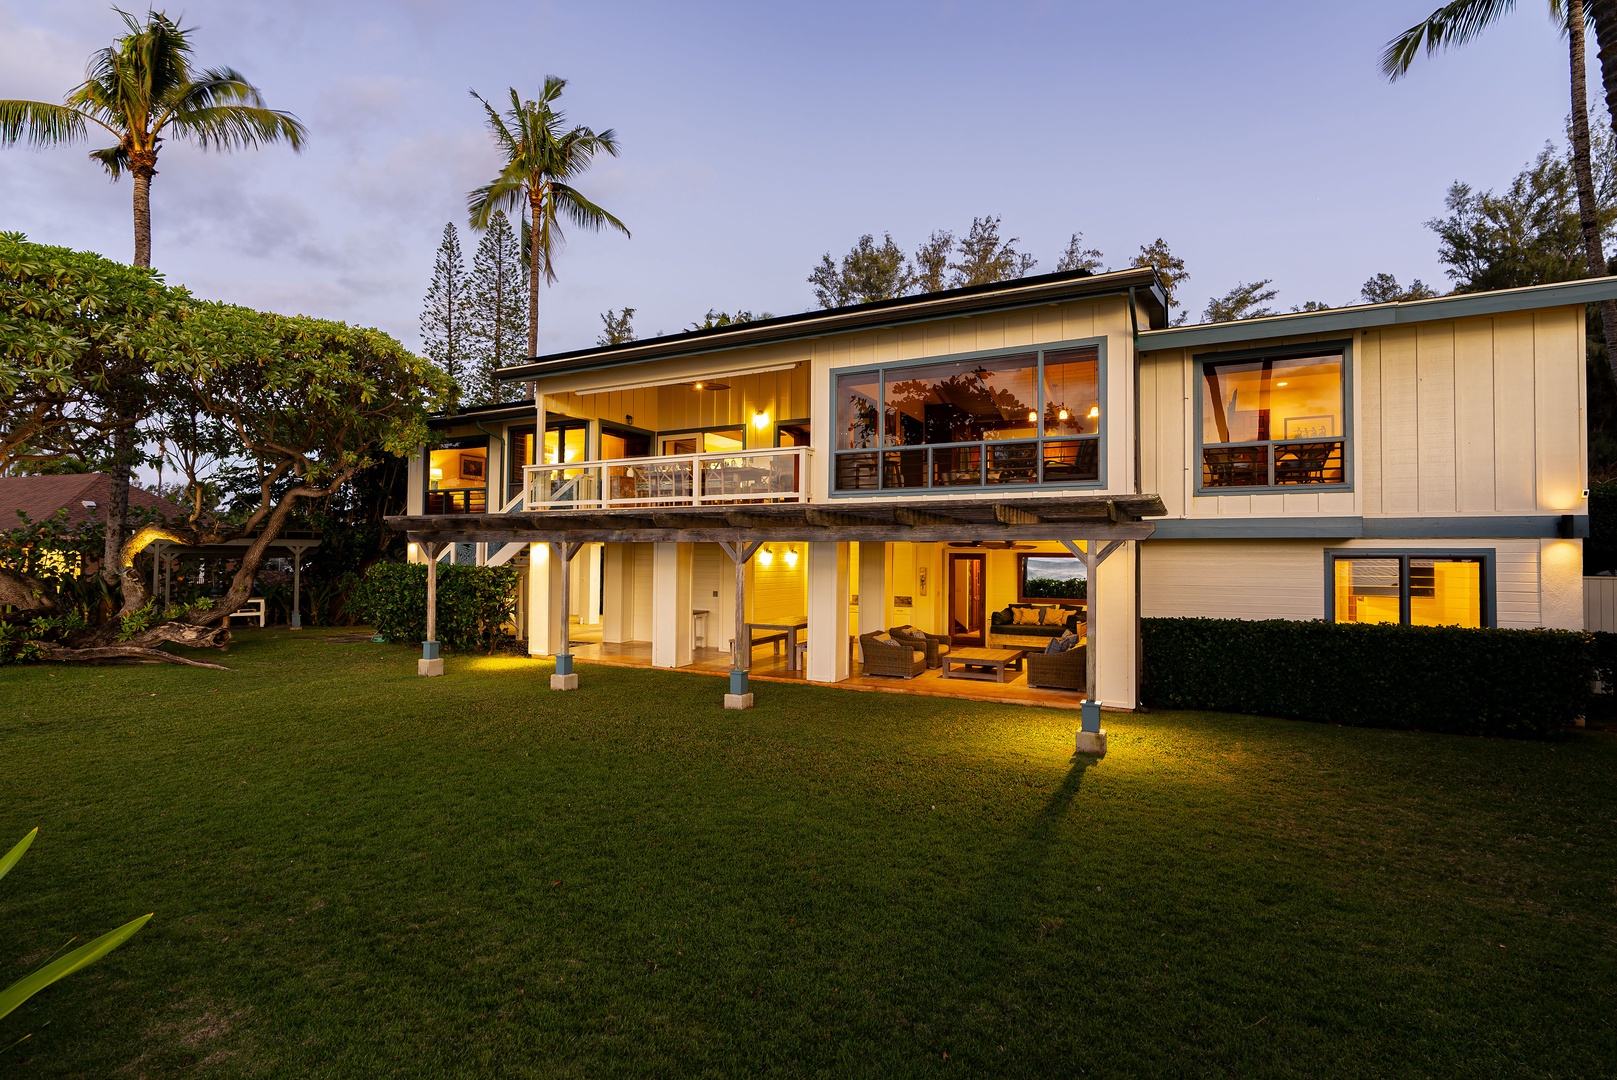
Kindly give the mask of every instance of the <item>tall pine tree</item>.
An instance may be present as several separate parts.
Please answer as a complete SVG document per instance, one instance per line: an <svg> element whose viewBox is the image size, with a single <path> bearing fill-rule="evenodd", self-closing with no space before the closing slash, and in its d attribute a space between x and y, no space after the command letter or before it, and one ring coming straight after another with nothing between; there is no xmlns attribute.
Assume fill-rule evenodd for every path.
<svg viewBox="0 0 1617 1080"><path fill-rule="evenodd" d="M456 226L451 222L446 224L435 259L433 274L420 317L419 325L426 355L443 369L454 384L457 401L467 390L470 373L469 306L470 287Z"/></svg>
<svg viewBox="0 0 1617 1080"><path fill-rule="evenodd" d="M498 369L527 360L526 278L518 239L503 211L494 211L476 252L471 273L469 334L473 364L471 396L476 404L496 404L509 394L495 378Z"/></svg>

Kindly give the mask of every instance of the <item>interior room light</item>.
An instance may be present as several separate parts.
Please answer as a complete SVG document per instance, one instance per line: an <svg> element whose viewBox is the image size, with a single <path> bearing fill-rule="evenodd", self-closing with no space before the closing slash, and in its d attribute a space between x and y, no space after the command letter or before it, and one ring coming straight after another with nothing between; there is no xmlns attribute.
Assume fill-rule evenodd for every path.
<svg viewBox="0 0 1617 1080"><path fill-rule="evenodd" d="M1057 415L1058 420L1063 421L1067 421L1070 417L1069 410L1063 407L1058 410Z"/></svg>
<svg viewBox="0 0 1617 1080"><path fill-rule="evenodd" d="M1087 418L1093 420L1099 418L1099 411L1098 406L1092 406L1087 415Z"/></svg>
<svg viewBox="0 0 1617 1080"><path fill-rule="evenodd" d="M1288 382L1283 380L1277 382L1276 385L1278 387L1284 387L1288 386Z"/></svg>
<svg viewBox="0 0 1617 1080"><path fill-rule="evenodd" d="M794 547L789 547L786 551L784 556L785 562L788 568L795 568L798 561L798 553Z"/></svg>
<svg viewBox="0 0 1617 1080"><path fill-rule="evenodd" d="M758 552L757 558L760 565L766 568L773 564L773 554L772 549L766 547Z"/></svg>
<svg viewBox="0 0 1617 1080"><path fill-rule="evenodd" d="M1027 417L1029 423L1037 423L1038 415L1036 411L1030 410Z"/></svg>
<svg viewBox="0 0 1617 1080"><path fill-rule="evenodd" d="M759 410L754 412L752 419L752 423L755 428L761 431L766 429L769 424L769 416L765 411Z"/></svg>
<svg viewBox="0 0 1617 1080"><path fill-rule="evenodd" d="M443 475L442 469L437 467L430 468L430 477L433 479L442 479Z"/></svg>
<svg viewBox="0 0 1617 1080"><path fill-rule="evenodd" d="M693 384L693 388L698 391L705 389L705 384L701 382L697 382Z"/></svg>

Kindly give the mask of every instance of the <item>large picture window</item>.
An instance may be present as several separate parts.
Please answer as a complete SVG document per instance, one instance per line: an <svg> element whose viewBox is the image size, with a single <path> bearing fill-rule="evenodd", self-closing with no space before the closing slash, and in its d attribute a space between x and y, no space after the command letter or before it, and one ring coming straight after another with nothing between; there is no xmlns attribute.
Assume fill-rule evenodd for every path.
<svg viewBox="0 0 1617 1080"><path fill-rule="evenodd" d="M1344 484L1347 449L1343 351L1339 348L1306 355L1262 356L1223 360L1210 359L1200 362L1201 488L1279 488Z"/></svg>
<svg viewBox="0 0 1617 1080"><path fill-rule="evenodd" d="M1024 554L1018 556L1018 602L1029 602L1055 600L1085 600L1087 596L1086 568L1082 561L1069 554Z"/></svg>
<svg viewBox="0 0 1617 1080"><path fill-rule="evenodd" d="M1100 480L1100 349L1094 346L1039 350L998 356L839 373L835 383L837 435L834 477L836 491L977 487L1098 484Z"/></svg>
<svg viewBox="0 0 1617 1080"><path fill-rule="evenodd" d="M1341 623L1393 623L1406 625L1478 627L1494 625L1491 604L1492 553L1376 552L1349 550L1327 553L1330 620Z"/></svg>

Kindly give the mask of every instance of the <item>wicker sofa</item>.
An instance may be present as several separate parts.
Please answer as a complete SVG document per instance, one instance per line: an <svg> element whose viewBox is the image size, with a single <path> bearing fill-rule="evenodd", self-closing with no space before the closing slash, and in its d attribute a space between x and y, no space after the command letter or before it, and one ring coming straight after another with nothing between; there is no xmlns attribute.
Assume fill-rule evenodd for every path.
<svg viewBox="0 0 1617 1080"><path fill-rule="evenodd" d="M1077 607L1062 605L1013 604L991 614L986 645L991 648L1011 648L1031 651L1042 650L1053 639L1069 629L1083 636L1084 632L1083 611ZM1029 625L1016 625L1013 612L1017 609L1042 609L1041 623ZM1047 621L1052 614L1057 614L1057 621Z"/></svg>
<svg viewBox="0 0 1617 1080"><path fill-rule="evenodd" d="M1028 686L1081 691L1085 690L1087 677L1086 658L1087 645L1081 644L1060 653L1048 654L1040 652L1026 653L1023 658Z"/></svg>
<svg viewBox="0 0 1617 1080"><path fill-rule="evenodd" d="M915 677L927 671L927 652L925 646L917 642L903 642L889 638L879 631L860 636L864 674L894 676L907 679Z"/></svg>
<svg viewBox="0 0 1617 1080"><path fill-rule="evenodd" d="M924 639L927 669L939 669L942 664L941 657L950 651L949 639L946 635L930 634L920 630L908 624L888 629L888 635L895 639L903 639L908 637L917 645Z"/></svg>

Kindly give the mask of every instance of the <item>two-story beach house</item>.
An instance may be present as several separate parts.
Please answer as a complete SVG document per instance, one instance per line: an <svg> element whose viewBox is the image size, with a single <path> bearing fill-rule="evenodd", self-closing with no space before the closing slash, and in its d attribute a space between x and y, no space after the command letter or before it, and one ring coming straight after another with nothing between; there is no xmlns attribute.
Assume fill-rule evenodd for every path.
<svg viewBox="0 0 1617 1080"><path fill-rule="evenodd" d="M531 654L561 654L556 685L570 685L571 655L625 663L1041 702L1082 700L1123 710L1138 703L1140 617L1190 616L1581 628L1581 540L1587 531L1584 397L1585 303L1617 295L1617 278L1192 326L1171 326L1152 270L1133 271L1055 274L540 357L503 373L526 388L522 404L470 410L435 422L443 437L414 462L408 530L414 559L525 565L521 623ZM1085 654L1082 665L1057 673L1048 642L1072 630ZM893 628L915 628L929 637L893 650ZM742 674L727 701L744 702L749 685Z"/></svg>

